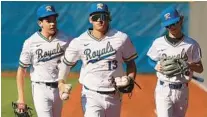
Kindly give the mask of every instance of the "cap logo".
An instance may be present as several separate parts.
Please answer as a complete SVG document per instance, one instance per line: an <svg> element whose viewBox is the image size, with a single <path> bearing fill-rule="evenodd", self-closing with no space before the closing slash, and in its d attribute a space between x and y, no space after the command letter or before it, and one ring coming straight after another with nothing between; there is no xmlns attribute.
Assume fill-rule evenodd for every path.
<svg viewBox="0 0 207 117"><path fill-rule="evenodd" d="M50 6L46 6L46 10L48 11L52 11L52 7Z"/></svg>
<svg viewBox="0 0 207 117"><path fill-rule="evenodd" d="M97 4L97 9L103 9L103 5L104 6L102 3L98 3L100 4Z"/></svg>
<svg viewBox="0 0 207 117"><path fill-rule="evenodd" d="M164 15L165 19L166 20L167 20L171 18L170 15L170 13L167 13Z"/></svg>

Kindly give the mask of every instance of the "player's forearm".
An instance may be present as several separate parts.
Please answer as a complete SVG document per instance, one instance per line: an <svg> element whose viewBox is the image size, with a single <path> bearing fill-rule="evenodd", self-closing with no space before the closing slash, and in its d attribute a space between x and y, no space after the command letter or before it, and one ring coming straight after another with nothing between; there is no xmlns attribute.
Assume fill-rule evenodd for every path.
<svg viewBox="0 0 207 117"><path fill-rule="evenodd" d="M134 61L132 61L134 60L130 61L126 63L127 65L127 75L135 79L136 75L136 65Z"/></svg>
<svg viewBox="0 0 207 117"><path fill-rule="evenodd" d="M65 83L69 73L72 66L67 66L66 64L62 63L59 65L59 69L58 80L58 84Z"/></svg>
<svg viewBox="0 0 207 117"><path fill-rule="evenodd" d="M189 68L193 71L198 73L202 73L203 71L203 66L201 62L197 62L199 63L189 63Z"/></svg>
<svg viewBox="0 0 207 117"><path fill-rule="evenodd" d="M16 79L17 77L17 83L18 97L18 101L23 102L24 102L24 78L26 74L26 69L21 67L18 68Z"/></svg>

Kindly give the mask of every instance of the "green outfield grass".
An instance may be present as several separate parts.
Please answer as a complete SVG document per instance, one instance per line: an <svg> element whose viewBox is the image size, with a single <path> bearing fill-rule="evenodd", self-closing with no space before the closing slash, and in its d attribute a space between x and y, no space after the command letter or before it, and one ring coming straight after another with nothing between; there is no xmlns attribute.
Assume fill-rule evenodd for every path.
<svg viewBox="0 0 207 117"><path fill-rule="evenodd" d="M1 78L1 110L2 108L1 113L1 117L14 117L14 115L12 107L12 101L16 101L17 99L17 91L16 80L17 79L8 77L5 77ZM37 117L34 107L32 97L31 86L31 82L29 78L25 78L25 94L26 102L28 105L29 106L33 108L33 109L32 113L34 114L33 117ZM66 82L71 82L69 83L73 84L73 88L77 83L79 81L75 78L71 78Z"/></svg>

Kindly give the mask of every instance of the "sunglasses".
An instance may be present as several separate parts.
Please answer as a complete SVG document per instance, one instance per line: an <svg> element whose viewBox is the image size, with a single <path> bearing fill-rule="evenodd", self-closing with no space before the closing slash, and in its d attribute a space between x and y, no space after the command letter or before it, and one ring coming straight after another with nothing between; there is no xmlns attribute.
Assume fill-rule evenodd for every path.
<svg viewBox="0 0 207 117"><path fill-rule="evenodd" d="M100 21L110 21L111 20L109 15L107 14L94 14L94 16L93 14L91 18L93 22L94 21L98 21L100 18Z"/></svg>
<svg viewBox="0 0 207 117"><path fill-rule="evenodd" d="M171 28L172 26L176 26L179 22L179 21L170 25L166 26L166 28Z"/></svg>

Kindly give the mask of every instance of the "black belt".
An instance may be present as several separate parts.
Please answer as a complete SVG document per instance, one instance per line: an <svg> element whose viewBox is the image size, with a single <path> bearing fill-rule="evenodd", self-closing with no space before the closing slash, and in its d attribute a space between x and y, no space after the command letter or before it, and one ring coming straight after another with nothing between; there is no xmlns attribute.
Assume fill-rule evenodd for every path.
<svg viewBox="0 0 207 117"><path fill-rule="evenodd" d="M180 84L182 83L178 84L169 84L169 88L172 89L181 89L183 85L189 86L188 85L188 83ZM162 81L160 81L160 85L164 85L164 82Z"/></svg>
<svg viewBox="0 0 207 117"><path fill-rule="evenodd" d="M34 82L40 84L41 83L51 87L52 88L58 88L58 82Z"/></svg>
<svg viewBox="0 0 207 117"><path fill-rule="evenodd" d="M98 91L90 89L84 85L84 88L88 90L96 92L102 94L115 94L116 93L115 89L114 91Z"/></svg>

